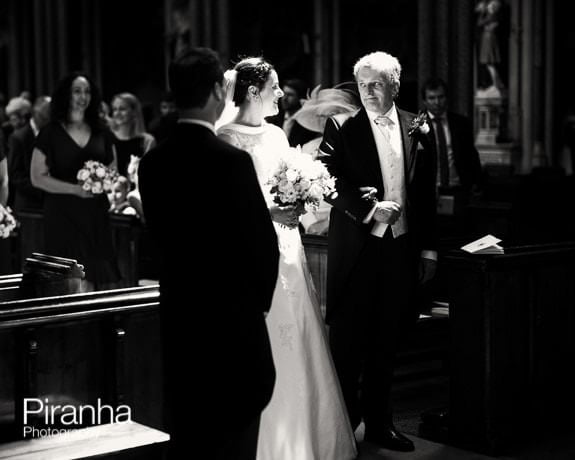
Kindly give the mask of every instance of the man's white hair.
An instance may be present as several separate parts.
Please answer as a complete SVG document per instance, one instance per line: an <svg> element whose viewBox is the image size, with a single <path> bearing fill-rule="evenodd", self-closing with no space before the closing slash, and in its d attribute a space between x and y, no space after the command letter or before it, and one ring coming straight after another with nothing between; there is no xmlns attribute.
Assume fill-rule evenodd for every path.
<svg viewBox="0 0 575 460"><path fill-rule="evenodd" d="M355 64L353 70L354 76L356 80L359 72L361 68L366 67L370 68L380 73L394 88L394 96L396 96L399 90L400 84L401 66L397 58L387 53L381 51L377 51L366 55L360 58Z"/></svg>

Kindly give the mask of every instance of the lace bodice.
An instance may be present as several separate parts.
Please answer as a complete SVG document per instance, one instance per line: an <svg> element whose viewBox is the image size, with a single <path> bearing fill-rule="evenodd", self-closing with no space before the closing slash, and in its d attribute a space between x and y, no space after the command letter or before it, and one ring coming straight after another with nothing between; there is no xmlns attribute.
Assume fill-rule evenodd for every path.
<svg viewBox="0 0 575 460"><path fill-rule="evenodd" d="M270 187L264 186L277 166L280 158L283 152L287 151L289 144L286 136L282 129L272 124L264 122L261 126L254 127L233 123L226 124L217 130L218 135L223 137L233 145L247 152L251 155L258 178L264 192Z"/></svg>

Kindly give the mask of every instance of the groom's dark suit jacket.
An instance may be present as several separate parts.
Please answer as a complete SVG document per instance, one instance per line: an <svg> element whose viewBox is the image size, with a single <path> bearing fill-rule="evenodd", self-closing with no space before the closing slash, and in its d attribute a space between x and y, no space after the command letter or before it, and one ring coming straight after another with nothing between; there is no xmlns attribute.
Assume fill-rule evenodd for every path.
<svg viewBox="0 0 575 460"><path fill-rule="evenodd" d="M373 205L362 199L359 187L372 186L378 188L377 199L382 200L385 191L378 154L367 112L363 108L351 114L341 114L328 119L320 149L323 161L336 179L336 196L326 200L333 205L330 218L328 254L327 295L327 321L341 307L339 303L353 269L369 236L373 224L361 223ZM398 109L398 115L401 126L407 189L407 203L406 208L410 246L414 253L426 249L432 250L436 248L436 231L435 227L436 209L434 167L434 153L429 137L419 133L413 136L408 136L409 126L415 115Z"/></svg>
<svg viewBox="0 0 575 460"><path fill-rule="evenodd" d="M279 254L275 232L257 180L252 161L248 154L220 140L206 127L189 123L180 123L169 138L144 156L139 167L139 183L147 225L158 245L163 258L163 267L160 282L163 343L165 350L168 404L175 412L175 425L172 430L182 443L204 436L201 442L210 442L211 436L221 436L254 419L270 401L275 379L275 373L264 315L269 310L277 275Z"/></svg>

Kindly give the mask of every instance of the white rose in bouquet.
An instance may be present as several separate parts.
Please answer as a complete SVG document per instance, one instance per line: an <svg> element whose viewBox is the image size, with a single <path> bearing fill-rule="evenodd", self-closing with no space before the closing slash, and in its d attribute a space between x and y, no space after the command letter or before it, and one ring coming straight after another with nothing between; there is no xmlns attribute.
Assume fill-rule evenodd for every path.
<svg viewBox="0 0 575 460"><path fill-rule="evenodd" d="M17 221L13 216L10 208L4 206L0 204L0 238L4 239L9 237L12 232L17 226Z"/></svg>
<svg viewBox="0 0 575 460"><path fill-rule="evenodd" d="M313 159L310 155L302 154L300 149L290 148L281 158L278 166L266 184L271 186L270 190L274 197L274 203L283 206L299 204L316 209L324 197L335 191L335 179L331 177L325 166L321 161Z"/></svg>
<svg viewBox="0 0 575 460"><path fill-rule="evenodd" d="M88 160L78 172L76 176L84 191L89 191L94 194L101 194L111 190L115 179L118 175L116 171L99 162L91 160Z"/></svg>

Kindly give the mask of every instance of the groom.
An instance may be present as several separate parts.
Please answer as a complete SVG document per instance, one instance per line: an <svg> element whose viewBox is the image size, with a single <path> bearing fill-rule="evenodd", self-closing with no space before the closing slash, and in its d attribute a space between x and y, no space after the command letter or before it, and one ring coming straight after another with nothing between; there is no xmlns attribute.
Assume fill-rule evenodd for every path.
<svg viewBox="0 0 575 460"><path fill-rule="evenodd" d="M327 201L333 205L328 236L327 320L330 325L330 346L352 425L355 430L363 418L365 425L365 440L393 450L409 451L414 449L413 443L393 426L390 394L397 345L417 319L417 310L413 295L418 283L427 282L434 274L437 255L435 251L435 208L434 155L424 125L410 129L414 122L414 115L397 108L393 102L399 91L401 66L396 58L384 52L374 52L363 57L355 64L354 73L363 107L355 113L336 115L327 121L319 154L336 180L336 193Z"/></svg>
<svg viewBox="0 0 575 460"><path fill-rule="evenodd" d="M275 374L264 314L269 310L277 275L279 254L275 232L249 155L215 137L214 124L224 108L223 69L216 53L208 48L193 48L177 57L169 66L169 81L180 115L179 123L169 138L144 156L139 166L139 184L147 223L163 259L160 287L166 399L171 458L250 459L255 459L260 414L271 398Z"/></svg>

